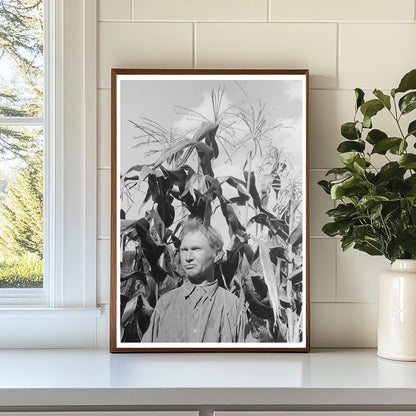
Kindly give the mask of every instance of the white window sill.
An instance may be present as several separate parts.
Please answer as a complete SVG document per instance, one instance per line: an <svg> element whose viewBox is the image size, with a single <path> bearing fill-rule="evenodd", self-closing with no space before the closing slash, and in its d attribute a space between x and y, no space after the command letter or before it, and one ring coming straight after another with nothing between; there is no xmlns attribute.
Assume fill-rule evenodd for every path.
<svg viewBox="0 0 416 416"><path fill-rule="evenodd" d="M12 307L2 306L0 309L0 348L95 348L97 345L97 323L102 314L102 309L98 308L56 308L34 307Z"/></svg>
<svg viewBox="0 0 416 416"><path fill-rule="evenodd" d="M96 318L100 317L102 310L101 308L54 308L31 306L21 306L17 307L9 306L0 306L0 320L5 316L10 316L14 317L21 316L27 316L35 318L42 317L52 317L56 316L71 317L82 317L87 318L91 317Z"/></svg>
<svg viewBox="0 0 416 416"><path fill-rule="evenodd" d="M395 362L377 358L375 350L315 350L310 353L250 353L204 354L200 353L132 354L111 354L105 350L0 350L0 409L32 409L43 408L64 410L70 406L82 409L119 409L125 406L131 406L138 410L143 407L168 408L191 405L195 409L201 409L205 406L252 409L292 409L304 406L309 410L325 408L331 410L350 408L371 410L394 409L416 409L416 363Z"/></svg>

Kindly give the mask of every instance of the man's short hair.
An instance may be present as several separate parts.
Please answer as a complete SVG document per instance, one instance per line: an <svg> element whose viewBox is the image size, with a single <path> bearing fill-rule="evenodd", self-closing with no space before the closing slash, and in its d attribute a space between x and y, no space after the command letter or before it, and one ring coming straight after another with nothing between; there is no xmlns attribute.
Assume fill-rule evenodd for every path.
<svg viewBox="0 0 416 416"><path fill-rule="evenodd" d="M181 242L187 234L199 231L207 238L211 247L216 251L222 251L223 247L223 240L220 234L216 229L209 225L205 225L199 218L189 218L183 223L179 238L180 238Z"/></svg>

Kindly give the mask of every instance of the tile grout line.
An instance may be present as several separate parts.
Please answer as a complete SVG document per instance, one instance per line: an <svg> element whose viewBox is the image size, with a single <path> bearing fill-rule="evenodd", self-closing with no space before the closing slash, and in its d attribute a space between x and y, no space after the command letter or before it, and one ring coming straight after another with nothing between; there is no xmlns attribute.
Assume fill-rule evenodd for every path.
<svg viewBox="0 0 416 416"><path fill-rule="evenodd" d="M197 26L196 28L197 23L195 22L193 22L192 27L192 68L195 69L196 69L197 65L196 48L196 32Z"/></svg>
<svg viewBox="0 0 416 416"><path fill-rule="evenodd" d="M130 0L130 19L132 22L133 18L133 0Z"/></svg>
<svg viewBox="0 0 416 416"><path fill-rule="evenodd" d="M334 244L334 251L335 269L335 273L334 280L335 278L334 285L334 302L337 303L338 303L337 297L338 289L338 258L337 253L338 253L337 249L337 245L341 243L337 239L336 244Z"/></svg>
<svg viewBox="0 0 416 416"><path fill-rule="evenodd" d="M271 22L271 0L268 0L267 5L267 22Z"/></svg>
<svg viewBox="0 0 416 416"><path fill-rule="evenodd" d="M371 302L373 301L342 301L338 302L326 301L312 301L309 303L314 304L334 305L336 306L341 305L377 305L378 303L377 301Z"/></svg>
<svg viewBox="0 0 416 416"><path fill-rule="evenodd" d="M321 172L325 172L333 168L328 168L320 167L318 168L311 168L307 169L311 172L312 171L317 172L317 171Z"/></svg>
<svg viewBox="0 0 416 416"><path fill-rule="evenodd" d="M265 19L255 19L251 20L243 19L205 20L200 19L198 20L186 19L182 20L178 19L131 19L98 19L97 23L165 23L169 24L182 23L209 23L213 24L218 23L245 23L249 24L264 23L293 24L304 24L308 25L323 24L333 25L340 24L371 25L383 25L388 24L395 25L393 24L404 25L402 24L414 25L414 20L399 20L395 21L387 20L380 20L376 21L372 20L316 20L289 20L277 19L268 21L268 17Z"/></svg>
<svg viewBox="0 0 416 416"><path fill-rule="evenodd" d="M334 287L335 291L335 296L334 296L336 304L337 302L338 304L338 282L339 284L338 277L338 255L339 251L338 250L339 246L341 243L341 238L339 237L337 238L336 239L336 244L334 245L335 249L335 254L334 252L335 258L335 283ZM336 200L332 201L333 207L334 209L336 206L336 202L334 201Z"/></svg>
<svg viewBox="0 0 416 416"><path fill-rule="evenodd" d="M316 235L314 236L309 236L309 239L312 240L324 240L322 239L332 240L336 239L338 240L341 238L337 237L331 237L324 235Z"/></svg>
<svg viewBox="0 0 416 416"><path fill-rule="evenodd" d="M340 92L350 92L355 88L353 87L349 88L310 88L309 91L312 92L335 92L333 93ZM106 91L111 92L111 87L103 86L98 86L96 91ZM362 88L364 92L371 92L375 88L371 87L367 87L369 88ZM321 169L323 170L325 168L313 168L316 169ZM389 89L387 88L383 88L387 91ZM255 69L257 68L252 68Z"/></svg>
<svg viewBox="0 0 416 416"><path fill-rule="evenodd" d="M340 86L340 75L341 61L340 63L341 57L341 43L340 45L341 39L341 24L337 22L337 28L336 37L337 47L336 62L336 66L337 82L336 89L338 90Z"/></svg>

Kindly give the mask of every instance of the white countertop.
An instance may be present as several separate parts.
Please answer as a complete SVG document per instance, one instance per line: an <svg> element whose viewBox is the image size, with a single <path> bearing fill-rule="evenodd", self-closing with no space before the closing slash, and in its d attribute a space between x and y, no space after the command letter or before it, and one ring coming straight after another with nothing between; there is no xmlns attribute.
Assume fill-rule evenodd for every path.
<svg viewBox="0 0 416 416"><path fill-rule="evenodd" d="M312 404L327 405L416 405L416 363L397 362L378 358L375 350L316 350L309 353L165 353L111 354L104 350L81 350L0 350L0 407L33 406L116 406L121 404L125 406L236 405L271 405L288 406Z"/></svg>

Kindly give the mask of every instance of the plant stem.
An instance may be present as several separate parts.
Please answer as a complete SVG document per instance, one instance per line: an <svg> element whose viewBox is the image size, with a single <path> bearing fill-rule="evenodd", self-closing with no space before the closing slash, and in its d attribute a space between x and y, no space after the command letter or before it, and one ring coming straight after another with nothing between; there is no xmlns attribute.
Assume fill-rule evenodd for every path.
<svg viewBox="0 0 416 416"><path fill-rule="evenodd" d="M398 116L397 105L396 101L393 97L394 109L395 114L394 115L390 109L389 112L391 114L397 125L400 133L403 138L405 139L405 136L401 128L400 121L401 114L400 116Z"/></svg>

